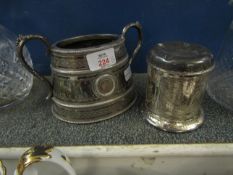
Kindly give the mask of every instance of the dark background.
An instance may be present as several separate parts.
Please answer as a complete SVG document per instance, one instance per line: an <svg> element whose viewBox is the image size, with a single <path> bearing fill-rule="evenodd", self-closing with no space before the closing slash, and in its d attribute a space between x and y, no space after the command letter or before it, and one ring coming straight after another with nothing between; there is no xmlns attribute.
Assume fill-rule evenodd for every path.
<svg viewBox="0 0 233 175"><path fill-rule="evenodd" d="M0 0L0 23L17 34L40 34L48 37L51 43L61 39L73 36L94 33L115 33L120 34L123 26L130 22L139 21L143 27L144 38L143 47L133 63L132 68L134 72L146 72L146 63L145 59L148 51L155 43L173 40L181 40L189 42L193 42L202 44L211 49L217 59L217 55L225 34L232 20L233 14L232 0L140 0L7 0ZM44 48L41 43L33 42L28 47L31 53L35 68L41 73L46 74L50 73L49 66L50 60L44 53ZM134 47L136 40L136 34L134 30L127 35L127 45L130 51Z"/></svg>

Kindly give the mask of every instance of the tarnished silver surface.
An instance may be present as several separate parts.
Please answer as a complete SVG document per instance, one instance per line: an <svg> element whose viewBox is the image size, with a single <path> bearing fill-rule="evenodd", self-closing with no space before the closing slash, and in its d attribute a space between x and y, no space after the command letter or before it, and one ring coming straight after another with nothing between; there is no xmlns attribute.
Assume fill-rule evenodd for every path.
<svg viewBox="0 0 233 175"><path fill-rule="evenodd" d="M205 90L208 74L213 68L212 62L209 67L201 65L202 69L197 65L201 59L206 59L209 65L208 59L212 59L210 52L207 58L201 58L202 55L198 53L199 49L192 48L192 45L185 46L180 43L170 43L162 46L162 52L164 53L168 51L170 52L166 54L154 53L148 57L148 79L146 97L145 103L148 122L157 127L163 130L173 132L183 132L195 129L203 123L204 119L204 115L201 104ZM156 52L161 51L157 47L161 47L162 43L155 48ZM189 56L190 51L195 52L194 57L191 52ZM206 64L203 60L202 64ZM184 50L187 48L188 52ZM159 55L165 56L163 58ZM185 51L186 55L183 55ZM156 55L156 58L152 57ZM158 61L155 59L161 59Z"/></svg>
<svg viewBox="0 0 233 175"><path fill-rule="evenodd" d="M141 25L137 22L126 25L121 35L107 34L99 34L80 36L71 38L56 42L51 47L48 43L47 39L41 36L37 35L19 36L17 44L17 51L21 61L30 72L41 80L47 83L52 90L48 97L52 96L53 102L52 109L53 115L64 121L75 123L88 123L100 121L117 115L125 111L132 106L136 99L132 76L128 80L125 76L125 72L130 65L140 48L142 43L142 38ZM24 57L22 53L22 49L26 42L33 39L37 39L43 41L48 47L49 52L51 56L52 84L42 77L24 61ZM87 59L87 55L93 53L107 49L113 49L116 59L116 63L108 67L97 70L90 70ZM138 30L138 43L131 57L129 56L125 45L125 34L132 27Z"/></svg>
<svg viewBox="0 0 233 175"><path fill-rule="evenodd" d="M100 121L111 118L117 115L122 113L127 110L133 105L137 98L136 93L134 89L134 86L131 86L130 89L125 92L125 93L115 97L116 98L110 98L109 100L101 101L97 103L88 104L84 104L80 105L76 103L63 103L57 99L53 99L55 103L52 106L52 111L55 116L61 120L73 123L77 123L77 114L79 115L78 122L79 123L89 123L95 121L95 122Z"/></svg>
<svg viewBox="0 0 233 175"><path fill-rule="evenodd" d="M70 72L69 70L67 71L60 72L52 68L53 74L53 97L61 100L65 102L82 103L96 103L99 101L104 101L110 98L121 95L123 93L133 84L133 80L125 81L124 71L128 66L128 58L125 56L124 60L114 65L113 67L102 70L94 71L93 72L88 70L82 71ZM112 93L110 95L109 93L104 96L103 97L103 93L98 93L99 85L100 84L95 82L107 75L111 76L114 81L114 87L111 88ZM105 85L108 86L110 82L104 80Z"/></svg>

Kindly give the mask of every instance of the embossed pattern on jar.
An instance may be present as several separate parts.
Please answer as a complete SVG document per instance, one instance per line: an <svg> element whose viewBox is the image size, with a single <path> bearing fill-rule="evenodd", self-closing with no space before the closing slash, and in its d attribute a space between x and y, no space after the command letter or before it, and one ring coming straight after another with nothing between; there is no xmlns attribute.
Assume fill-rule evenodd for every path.
<svg viewBox="0 0 233 175"><path fill-rule="evenodd" d="M192 130L198 128L203 123L204 117L204 113L201 105L209 73L214 68L213 58L212 54L205 48L198 45L180 42L170 42L168 43L161 43L155 46L151 51L148 57L148 77L146 97L145 103L148 122L161 129L172 132L183 132Z"/></svg>

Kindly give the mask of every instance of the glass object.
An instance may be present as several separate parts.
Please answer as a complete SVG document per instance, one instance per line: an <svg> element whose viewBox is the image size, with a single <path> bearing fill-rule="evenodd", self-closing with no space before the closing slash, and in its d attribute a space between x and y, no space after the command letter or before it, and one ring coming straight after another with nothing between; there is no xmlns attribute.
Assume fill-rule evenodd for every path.
<svg viewBox="0 0 233 175"><path fill-rule="evenodd" d="M16 35L5 28L4 26L0 25L0 108L5 107L17 101L22 99L28 95L29 94L32 87L33 81L33 76L24 68L20 62L20 61L16 55ZM32 65L32 63L30 55L28 51L25 46L24 50L24 54L28 63L28 64Z"/></svg>
<svg viewBox="0 0 233 175"><path fill-rule="evenodd" d="M233 20L232 22L229 29L226 34L224 41L219 54L216 60L216 67L214 71L211 75L208 82L207 90L209 95L218 103L226 108L232 110L233 112Z"/></svg>

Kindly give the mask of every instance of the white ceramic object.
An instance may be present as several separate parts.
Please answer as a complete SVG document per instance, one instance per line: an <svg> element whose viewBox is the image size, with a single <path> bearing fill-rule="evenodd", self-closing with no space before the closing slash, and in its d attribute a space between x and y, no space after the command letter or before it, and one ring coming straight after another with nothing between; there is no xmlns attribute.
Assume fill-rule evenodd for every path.
<svg viewBox="0 0 233 175"><path fill-rule="evenodd" d="M62 172L64 171L69 175L76 175L76 173L70 163L70 159L63 153L59 150L50 146L35 146L37 147L33 147L22 153L18 162L15 166L15 168L14 175L37 175L39 174L38 170L40 169L34 167L33 165L44 162L48 163L52 163L54 164L50 164L49 169L57 169L57 166L63 169L58 172ZM2 162L1 160L0 162L0 175L7 175L8 170Z"/></svg>

